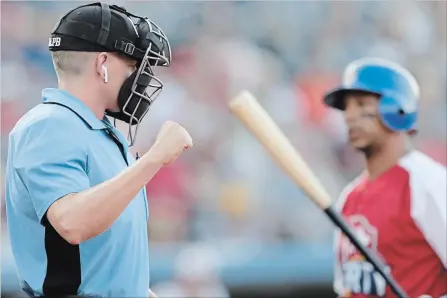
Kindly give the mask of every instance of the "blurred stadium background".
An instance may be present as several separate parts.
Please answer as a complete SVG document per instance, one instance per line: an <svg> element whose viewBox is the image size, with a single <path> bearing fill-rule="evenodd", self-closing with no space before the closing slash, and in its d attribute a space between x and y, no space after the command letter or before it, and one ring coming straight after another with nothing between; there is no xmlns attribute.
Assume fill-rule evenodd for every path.
<svg viewBox="0 0 447 298"><path fill-rule="evenodd" d="M166 87L144 120L135 149L141 153L147 150L162 122L169 119L183 123L195 141L195 147L172 166L161 171L147 187L150 203L151 274L153 290L162 297L175 297L175 291L183 291L185 296L209 297L215 292L224 297L335 297L331 289L332 267L331 224L320 212L267 157L255 141L229 113L225 105L226 101L242 88L250 89L290 137L335 198L345 184L361 171L362 157L347 147L343 120L339 114L323 107L321 100L323 92L338 82L340 72L350 60L368 55L392 59L408 67L420 81L422 92L420 133L414 140L417 147L442 163L446 164L446 43L447 39L446 2L410 1L382 2L269 2L117 1L132 12L148 16L161 26L170 39L174 51L172 68L158 70ZM2 258L2 297L12 297L19 288L8 241L3 186L9 132L21 115L40 102L41 88L58 86L47 47L49 33L60 16L81 2L7 2L1 1L1 78Z"/></svg>

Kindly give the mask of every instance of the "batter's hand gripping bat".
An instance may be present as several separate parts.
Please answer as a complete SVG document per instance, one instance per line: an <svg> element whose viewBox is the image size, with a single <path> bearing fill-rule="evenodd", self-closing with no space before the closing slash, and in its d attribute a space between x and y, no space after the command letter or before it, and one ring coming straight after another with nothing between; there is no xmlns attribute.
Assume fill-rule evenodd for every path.
<svg viewBox="0 0 447 298"><path fill-rule="evenodd" d="M401 298L408 298L408 296L393 278L376 254L362 244L357 237L352 229L343 218L335 209L327 192L305 162L273 120L251 94L247 91L243 91L230 101L229 106L232 112L248 129L258 140L267 151L271 157L293 180L307 195L311 199L326 213L331 220L349 239L353 244L375 268L381 275L396 295Z"/></svg>

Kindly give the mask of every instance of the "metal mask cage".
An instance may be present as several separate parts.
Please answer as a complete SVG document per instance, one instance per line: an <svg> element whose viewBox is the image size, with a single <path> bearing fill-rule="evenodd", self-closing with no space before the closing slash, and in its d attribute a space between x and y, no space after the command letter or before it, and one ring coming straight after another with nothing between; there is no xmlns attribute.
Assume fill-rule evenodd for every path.
<svg viewBox="0 0 447 298"><path fill-rule="evenodd" d="M124 105L121 112L131 119L128 124L128 134L127 139L132 147L135 143L139 126L142 120L149 110L151 104L157 97L163 88L163 84L160 79L155 76L152 67L159 66L169 67L172 57L170 44L166 35L159 26L146 17L141 17L130 13L121 7L114 6L112 7L127 15L128 18L134 18L136 21L131 21L142 45L149 44L143 55L141 61L138 57L143 53L142 49L137 49L133 43L127 43L122 50L124 53L140 61L138 70L131 87L131 92ZM150 80L148 85L141 91L138 81L142 75L148 76ZM135 116L144 100L148 103L148 107L140 116ZM148 25L143 30L139 29L142 21Z"/></svg>
<svg viewBox="0 0 447 298"><path fill-rule="evenodd" d="M169 41L167 37L160 27L147 18L144 18L145 22L149 25L149 32L158 37L161 44L166 46L167 54L164 49L161 49L161 52L153 50L153 45L151 42L145 54L145 57L149 57L149 61L154 63L149 63L149 65L158 66L169 66L171 61L172 57L171 49Z"/></svg>
<svg viewBox="0 0 447 298"><path fill-rule="evenodd" d="M132 84L131 93L123 107L122 112L130 118L128 129L128 139L131 147L134 145L138 131L139 126L142 120L149 110L150 106L160 93L164 86L161 80L154 75L150 62L152 58L148 55L151 53L156 53L149 46ZM138 87L137 82L141 75L146 75L150 77L150 81L143 93L139 92L135 89ZM143 101L148 101L149 106L140 117L136 117L135 115ZM138 101L133 111L129 109L129 104L131 100ZM160 60L165 59L169 63L165 56L158 54L156 58ZM138 99L132 99L135 95Z"/></svg>

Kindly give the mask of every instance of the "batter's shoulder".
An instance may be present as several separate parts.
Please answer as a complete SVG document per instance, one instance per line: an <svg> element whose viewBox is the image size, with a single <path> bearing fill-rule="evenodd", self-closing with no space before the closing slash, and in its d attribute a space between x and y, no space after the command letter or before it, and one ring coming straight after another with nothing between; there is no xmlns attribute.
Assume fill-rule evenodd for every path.
<svg viewBox="0 0 447 298"><path fill-rule="evenodd" d="M359 175L345 186L337 200L335 205L336 209L341 210L343 207L349 194L353 192L361 183L363 180L364 182L365 175L366 174L362 173Z"/></svg>
<svg viewBox="0 0 447 298"><path fill-rule="evenodd" d="M413 151L405 156L399 161L399 165L408 173L409 177L409 183L411 188L429 191L432 189L442 188L446 185L447 177L447 172L446 167L433 159L427 155L419 151Z"/></svg>

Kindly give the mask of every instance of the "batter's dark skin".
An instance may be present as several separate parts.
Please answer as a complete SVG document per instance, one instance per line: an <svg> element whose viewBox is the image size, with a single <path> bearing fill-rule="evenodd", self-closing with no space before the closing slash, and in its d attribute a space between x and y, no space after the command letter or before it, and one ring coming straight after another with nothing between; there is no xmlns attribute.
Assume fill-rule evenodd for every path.
<svg viewBox="0 0 447 298"><path fill-rule="evenodd" d="M344 117L349 130L349 139L350 145L365 154L366 162L366 167L370 180L374 180L379 176L397 163L399 159L407 153L411 149L407 141L407 133L394 132L385 127L378 117L378 110L379 96L372 94L353 92L347 95L345 99L345 104Z"/></svg>

